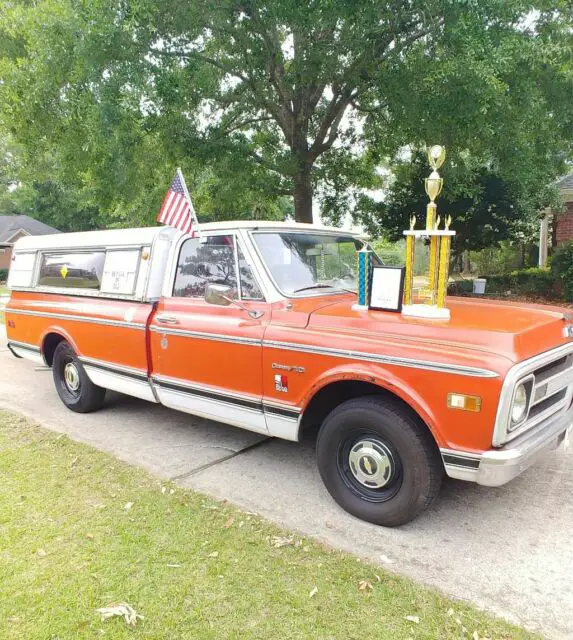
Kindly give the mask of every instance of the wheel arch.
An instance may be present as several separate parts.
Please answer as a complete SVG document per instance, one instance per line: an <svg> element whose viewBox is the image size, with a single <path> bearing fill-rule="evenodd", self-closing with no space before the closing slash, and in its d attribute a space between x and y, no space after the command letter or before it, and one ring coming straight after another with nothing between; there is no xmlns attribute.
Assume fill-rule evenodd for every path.
<svg viewBox="0 0 573 640"><path fill-rule="evenodd" d="M61 327L55 326L57 327L51 327L45 331L41 338L40 345L42 357L47 366L52 366L55 350L58 344L63 341L67 341L72 347L77 354L78 352L75 342L66 330Z"/></svg>
<svg viewBox="0 0 573 640"><path fill-rule="evenodd" d="M311 390L305 399L299 425L299 439L315 431L330 412L345 401L363 396L372 395L384 396L401 406L404 410L424 424L439 447L443 441L435 416L431 408L418 393L388 370L382 373L345 367L321 379Z"/></svg>

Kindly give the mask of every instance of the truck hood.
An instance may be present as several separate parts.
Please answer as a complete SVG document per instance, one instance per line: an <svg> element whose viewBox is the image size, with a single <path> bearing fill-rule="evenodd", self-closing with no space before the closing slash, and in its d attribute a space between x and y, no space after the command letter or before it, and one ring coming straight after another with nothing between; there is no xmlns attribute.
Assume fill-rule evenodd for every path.
<svg viewBox="0 0 573 640"><path fill-rule="evenodd" d="M551 306L457 298L448 298L447 305L452 314L449 321L408 317L398 313L370 310L362 311L353 308L356 296L346 296L331 304L325 305L324 298L318 300L315 309L307 309L310 313L307 328L315 331L349 335L367 339L397 341L418 342L426 348L431 346L437 349L461 348L493 354L517 362L572 341L564 336L564 327L572 322L566 309Z"/></svg>

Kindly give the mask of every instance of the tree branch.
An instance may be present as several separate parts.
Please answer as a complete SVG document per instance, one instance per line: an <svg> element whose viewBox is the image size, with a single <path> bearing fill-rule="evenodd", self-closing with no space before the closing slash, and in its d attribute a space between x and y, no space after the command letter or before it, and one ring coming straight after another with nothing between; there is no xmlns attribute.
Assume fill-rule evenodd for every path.
<svg viewBox="0 0 573 640"><path fill-rule="evenodd" d="M338 128L345 111L351 101L355 96L350 89L346 89L339 93L334 93L333 97L328 107L315 139L310 149L311 156L313 160L332 146L338 135Z"/></svg>
<svg viewBox="0 0 573 640"><path fill-rule="evenodd" d="M248 150L248 155L257 163L265 168L278 174L282 177L284 176L284 171L279 168L278 166L273 163L266 160L256 152L252 150Z"/></svg>
<svg viewBox="0 0 573 640"><path fill-rule="evenodd" d="M225 134L229 134L233 132L244 128L249 125L267 121L272 121L275 119L271 116L263 116L245 120L228 128L223 126L223 131ZM235 119L228 124L232 124L237 120Z"/></svg>

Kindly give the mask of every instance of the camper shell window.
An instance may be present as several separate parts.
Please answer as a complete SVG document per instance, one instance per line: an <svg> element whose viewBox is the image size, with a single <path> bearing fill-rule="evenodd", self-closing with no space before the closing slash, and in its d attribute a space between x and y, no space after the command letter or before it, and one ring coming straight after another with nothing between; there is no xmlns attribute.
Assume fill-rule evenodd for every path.
<svg viewBox="0 0 573 640"><path fill-rule="evenodd" d="M43 254L39 272L38 285L57 288L70 288L100 290L106 254L105 251L93 251L95 252Z"/></svg>

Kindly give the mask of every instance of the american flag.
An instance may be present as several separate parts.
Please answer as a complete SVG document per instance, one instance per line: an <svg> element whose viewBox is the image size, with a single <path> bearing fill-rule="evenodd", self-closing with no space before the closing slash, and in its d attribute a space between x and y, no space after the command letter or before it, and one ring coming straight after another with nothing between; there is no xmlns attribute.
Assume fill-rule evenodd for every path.
<svg viewBox="0 0 573 640"><path fill-rule="evenodd" d="M195 211L188 192L185 183L181 170L177 169L175 177L166 195L157 218L157 222L176 228L194 237L199 236L199 227Z"/></svg>

